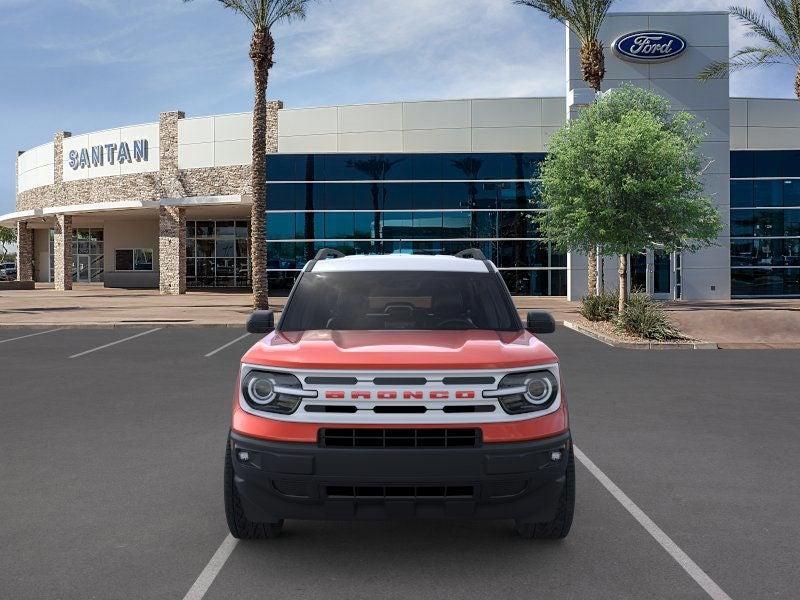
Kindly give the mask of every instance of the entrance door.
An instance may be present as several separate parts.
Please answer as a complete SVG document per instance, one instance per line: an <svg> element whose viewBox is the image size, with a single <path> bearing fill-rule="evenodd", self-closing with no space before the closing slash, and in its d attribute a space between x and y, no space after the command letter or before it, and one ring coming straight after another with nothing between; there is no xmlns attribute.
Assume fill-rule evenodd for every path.
<svg viewBox="0 0 800 600"><path fill-rule="evenodd" d="M630 255L630 292L646 292L648 288L647 283L647 254L643 252Z"/></svg>
<svg viewBox="0 0 800 600"><path fill-rule="evenodd" d="M671 298L671 258L670 254L661 249L655 249L653 252L653 263L652 276L653 280L652 291L653 298L667 299Z"/></svg>
<svg viewBox="0 0 800 600"><path fill-rule="evenodd" d="M631 292L646 293L654 298L662 300L672 299L673 295L672 290L673 283L672 278L672 255L660 249L651 250L629 255L629 288Z"/></svg>
<svg viewBox="0 0 800 600"><path fill-rule="evenodd" d="M77 258L77 282L90 282L90 257L87 255L79 255Z"/></svg>

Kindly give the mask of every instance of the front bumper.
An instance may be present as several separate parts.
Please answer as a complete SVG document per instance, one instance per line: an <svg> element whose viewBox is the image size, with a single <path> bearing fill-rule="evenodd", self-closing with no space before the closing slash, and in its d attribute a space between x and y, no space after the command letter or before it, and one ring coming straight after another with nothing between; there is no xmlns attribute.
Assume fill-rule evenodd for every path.
<svg viewBox="0 0 800 600"><path fill-rule="evenodd" d="M248 519L257 522L272 522L283 519L346 520L408 518L431 518L518 519L528 522L542 522L554 519L564 484L571 443L570 433L539 440L502 444L484 444L478 448L385 449L324 448L317 445L266 441L230 433L235 483ZM553 461L550 454L561 449L561 460ZM247 451L247 463L238 458L240 451Z"/></svg>

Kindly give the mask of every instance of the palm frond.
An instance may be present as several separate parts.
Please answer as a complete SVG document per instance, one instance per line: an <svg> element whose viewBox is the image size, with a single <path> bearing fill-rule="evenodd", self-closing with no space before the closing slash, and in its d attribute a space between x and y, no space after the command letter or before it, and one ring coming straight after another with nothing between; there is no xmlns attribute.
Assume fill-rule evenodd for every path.
<svg viewBox="0 0 800 600"><path fill-rule="evenodd" d="M218 0L224 7L235 11L241 14L250 22L254 29L269 30L279 22L305 18L307 5L316 0ZM193 0L182 0L187 3Z"/></svg>
<svg viewBox="0 0 800 600"><path fill-rule="evenodd" d="M700 80L705 81L712 79L721 78L726 76L732 72L767 65L786 63L790 60L785 57L784 53L778 49L774 48L750 47L745 47L735 52L728 61L714 61L704 68L698 76Z"/></svg>
<svg viewBox="0 0 800 600"><path fill-rule="evenodd" d="M771 24L769 20L752 9L745 7L739 7L735 6L730 8L730 13L741 21L748 29L747 35L751 37L760 37L776 50L780 50L786 57L790 59L796 64L800 64L800 50L786 35L781 33ZM784 26L779 22L782 28ZM775 0L771 0L774 4Z"/></svg>
<svg viewBox="0 0 800 600"><path fill-rule="evenodd" d="M549 17L566 25L583 44L597 40L601 26L608 12L615 0L514 0L515 4L534 8L544 13Z"/></svg>
<svg viewBox="0 0 800 600"><path fill-rule="evenodd" d="M791 46L797 49L800 47L800 2L797 0L765 0L765 4L769 12L785 33Z"/></svg>

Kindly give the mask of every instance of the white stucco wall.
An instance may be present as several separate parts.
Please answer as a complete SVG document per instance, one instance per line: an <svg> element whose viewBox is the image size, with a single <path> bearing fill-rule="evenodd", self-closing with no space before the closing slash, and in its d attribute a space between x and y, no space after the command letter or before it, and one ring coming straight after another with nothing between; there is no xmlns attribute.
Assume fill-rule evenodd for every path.
<svg viewBox="0 0 800 600"><path fill-rule="evenodd" d="M728 14L721 12L696 12L690 13L610 13L599 35L605 44L606 72L603 89L611 89L627 82L649 89L667 98L675 110L684 110L709 123L708 135L699 150L712 161L704 177L705 191L712 199L724 221L724 228L718 239L717 245L683 257L682 294L683 299L725 299L730 297L729 179L730 175L730 102L727 78L702 83L696 78L700 70L711 61L728 58ZM621 35L640 31L663 31L677 34L686 40L687 48L679 57L666 62L649 63L629 62L615 55L611 44ZM569 299L577 299L586 294L586 261L584 256L570 254L568 262L569 273L568 293ZM568 62L568 91L587 87L580 77L579 62L579 41L568 31L567 36ZM613 282L616 274L616 262L607 260L606 279Z"/></svg>
<svg viewBox="0 0 800 600"><path fill-rule="evenodd" d="M22 192L37 187L54 184L54 145L52 141L26 151L18 156L17 163L17 192Z"/></svg>
<svg viewBox="0 0 800 600"><path fill-rule="evenodd" d="M731 150L756 149L800 149L800 102L795 99L731 98L730 104Z"/></svg>

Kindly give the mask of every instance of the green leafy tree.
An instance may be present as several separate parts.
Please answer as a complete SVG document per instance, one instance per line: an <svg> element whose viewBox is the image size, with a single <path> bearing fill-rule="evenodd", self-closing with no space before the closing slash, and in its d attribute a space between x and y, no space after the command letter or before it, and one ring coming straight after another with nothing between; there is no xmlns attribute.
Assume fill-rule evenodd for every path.
<svg viewBox="0 0 800 600"><path fill-rule="evenodd" d="M791 64L796 68L795 93L800 100L800 0L765 0L769 18L748 7L734 6L730 8L730 13L745 25L747 32L747 36L758 40L757 44L746 46L738 50L726 61L716 61L707 66L699 75L701 80L723 77L730 72L776 64Z"/></svg>
<svg viewBox="0 0 800 600"><path fill-rule="evenodd" d="M266 166L265 162L267 122L266 115L266 96L269 72L274 64L275 41L271 32L274 26L282 22L305 18L307 6L314 0L217 0L226 8L234 10L246 18L253 27L249 55L253 64L255 94L253 116L252 166L251 253L253 304L255 309L268 309L268 295L265 220L267 204L266 191Z"/></svg>
<svg viewBox="0 0 800 600"><path fill-rule="evenodd" d="M14 229L0 226L0 249L2 252L2 258L0 258L0 262L6 262L9 255L8 246L12 244L16 243L16 232Z"/></svg>
<svg viewBox="0 0 800 600"><path fill-rule="evenodd" d="M599 39L599 31L614 0L514 0L515 4L531 7L544 13L550 18L558 21L568 27L581 43L580 54L580 67L583 80L596 92L600 92L602 81L605 75L603 44ZM597 261L596 246L587 248L588 268L588 294L594 296L597 284Z"/></svg>
<svg viewBox="0 0 800 600"><path fill-rule="evenodd" d="M704 133L691 114L683 112L671 113L668 100L629 84L604 94L592 105L554 134L549 143L549 152L541 170L542 202L547 211L535 216L545 236L560 250L585 252L599 244L610 254L619 254L619 312L623 310L628 298L627 273L627 255L658 245L668 251L694 252L705 246L714 244L721 227L719 212L704 195L701 177L708 163L697 152Z"/></svg>

